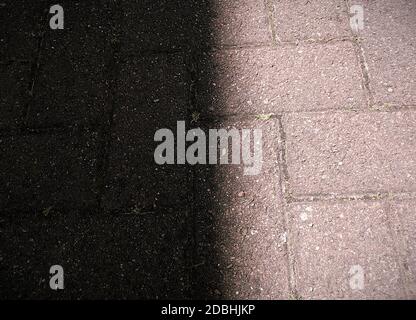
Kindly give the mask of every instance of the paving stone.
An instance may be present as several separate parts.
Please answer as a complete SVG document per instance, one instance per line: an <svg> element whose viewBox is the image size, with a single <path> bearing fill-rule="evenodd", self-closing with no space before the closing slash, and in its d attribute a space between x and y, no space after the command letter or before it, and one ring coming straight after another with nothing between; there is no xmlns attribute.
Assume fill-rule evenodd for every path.
<svg viewBox="0 0 416 320"><path fill-rule="evenodd" d="M391 201L389 204L390 213L392 218L392 224L395 237L399 243L399 253L402 259L405 276L405 283L408 290L408 298L415 299L416 295L416 239L414 231L416 226L416 200L404 200L402 201Z"/></svg>
<svg viewBox="0 0 416 320"><path fill-rule="evenodd" d="M65 54L52 57L44 57L41 61L40 73L36 83L34 100L29 109L28 122L29 126L60 126L83 122L85 123L89 122L94 123L99 121L110 107L109 90L108 83L103 65L91 64L86 60L80 58L73 59Z"/></svg>
<svg viewBox="0 0 416 320"><path fill-rule="evenodd" d="M72 56L84 56L88 58L92 56L97 59L101 59L111 55L112 52L107 52L114 43L119 35L116 24L117 19L121 15L121 11L115 1L101 1L95 0L87 2L79 0L64 0L59 3L64 9L64 29L51 30L49 20L53 15L49 13L49 8L56 3L52 0L43 0L47 9L47 22L43 30L45 33L45 51L61 51L66 50Z"/></svg>
<svg viewBox="0 0 416 320"><path fill-rule="evenodd" d="M384 0L380 1L354 1L354 4L359 4L363 6L365 14L364 29L358 36L362 37L362 42L369 70L370 86L374 95L374 102L378 105L390 104L397 105L416 105L416 82L415 78L416 70L416 37L415 33L416 23L416 3L413 1L405 0L391 1Z"/></svg>
<svg viewBox="0 0 416 320"><path fill-rule="evenodd" d="M286 134L286 159L288 170L290 186L293 195L318 194L342 194L415 191L416 181L416 114L412 112L395 112L391 113L379 112L369 114L348 112L344 113L339 112L331 114L308 114L288 115L284 117L284 127Z"/></svg>
<svg viewBox="0 0 416 320"><path fill-rule="evenodd" d="M116 32L113 27L112 17L116 14L109 1L104 5L97 2L73 1L64 1L59 4L64 8L65 26L63 30L51 30L48 24L45 28L45 37L35 89L35 98L29 114L29 125L34 126L54 126L72 124L78 122L96 122L102 120L104 114L109 108L109 81L110 77L108 65L113 54L112 45L114 41Z"/></svg>
<svg viewBox="0 0 416 320"><path fill-rule="evenodd" d="M326 40L351 36L349 21L349 17L345 1L341 0L311 0L307 1L301 0L272 0L273 8L273 12L275 19L276 37L282 41L315 40Z"/></svg>
<svg viewBox="0 0 416 320"><path fill-rule="evenodd" d="M123 13L119 24L122 31L122 52L134 53L140 51L157 51L172 50L194 46L200 41L203 31L207 30L207 20L203 13L205 9L208 5L206 1L190 1L170 0L154 1L150 0L132 1L122 0Z"/></svg>
<svg viewBox="0 0 416 320"><path fill-rule="evenodd" d="M217 114L269 113L287 111L337 108L341 109L360 108L364 105L365 100L361 86L361 73L352 44L348 42L344 42L336 44L296 46L286 46L275 48L245 49L221 51L217 51L204 55L201 62L198 89L198 101L202 111Z"/></svg>
<svg viewBox="0 0 416 320"><path fill-rule="evenodd" d="M112 141L110 150L109 169L109 178L104 198L104 203L106 210L116 211L133 209L149 211L156 210L160 207L181 208L186 204L188 195L187 185L188 177L186 165L172 164L157 165L154 159L154 153L156 148L161 142L154 141L154 136L157 130L167 128L173 131L176 139L176 131L177 121L186 121L188 97L188 88L186 70L182 57L177 55L155 55L149 57L139 58L129 61L122 65L118 84Z"/></svg>
<svg viewBox="0 0 416 320"><path fill-rule="evenodd" d="M1 112L0 125L0 129L17 127L23 118L26 106L29 100L30 74L30 65L18 63L12 63L8 64L0 64L0 108Z"/></svg>
<svg viewBox="0 0 416 320"><path fill-rule="evenodd" d="M123 1L124 13L119 23L123 36L123 51L130 53L141 51L149 51L174 50L213 45L236 45L270 43L270 29L267 11L263 1L238 0L166 1L152 1Z"/></svg>
<svg viewBox="0 0 416 320"><path fill-rule="evenodd" d="M186 246L187 242L186 213L174 215L154 215L123 217L107 215L92 215L66 214L57 211L45 216L40 213L17 214L12 217L1 218L0 227L2 240L0 246L1 265L0 272L1 276L0 295L3 299L135 299L182 299L186 297L188 285ZM64 270L64 291L52 291L49 286L50 277L49 270L52 265L61 265Z"/></svg>
<svg viewBox="0 0 416 320"><path fill-rule="evenodd" d="M211 44L216 45L237 45L260 44L266 44L271 43L271 32L268 15L269 15L264 1L240 0L210 0L209 12L205 13L206 18L209 22L209 29L206 36Z"/></svg>
<svg viewBox="0 0 416 320"><path fill-rule="evenodd" d="M398 299L405 298L405 294L398 256L395 253L395 245L389 225L388 216L385 204L378 202L358 202L326 203L312 203L294 204L290 206L289 215L289 226L290 243L295 269L295 279L299 296L304 299ZM361 272L363 272L363 282L359 281Z"/></svg>
<svg viewBox="0 0 416 320"><path fill-rule="evenodd" d="M275 120L263 121L259 120L247 121L228 120L203 124L203 128L222 128L228 130L233 128L242 129L263 129L263 164L261 172L257 175L244 175L242 165L198 165L194 167L194 182L195 186L194 209L196 213L195 232L196 250L194 258L194 276L195 298L254 299L280 299L288 297L288 280L286 246L285 248L286 237L281 209L281 198L279 190L279 173L277 159L277 135L278 129Z"/></svg>
<svg viewBox="0 0 416 320"><path fill-rule="evenodd" d="M38 39L41 28L41 16L43 7L40 1L22 0L18 1L8 0L3 0L0 9L0 60L5 61L17 59L25 59L29 60L35 57L37 53L38 43Z"/></svg>
<svg viewBox="0 0 416 320"><path fill-rule="evenodd" d="M96 195L95 179L96 172L97 150L96 142L98 137L94 132L75 130L69 132L46 134L32 134L21 136L4 137L0 138L0 165L2 169L0 175L0 206L3 212L31 211L40 212L52 207L61 211L80 210L85 210L95 205Z"/></svg>

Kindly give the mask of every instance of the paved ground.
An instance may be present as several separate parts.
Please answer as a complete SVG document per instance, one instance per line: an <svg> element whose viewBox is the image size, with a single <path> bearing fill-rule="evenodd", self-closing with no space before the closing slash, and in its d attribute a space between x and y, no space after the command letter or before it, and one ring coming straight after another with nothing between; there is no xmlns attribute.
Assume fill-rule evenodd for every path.
<svg viewBox="0 0 416 320"><path fill-rule="evenodd" d="M2 298L159 298L369 299L416 298L416 4L413 0L263 0L59 1L65 11L65 30L49 29L50 1L23 1L0 0L0 211L0 294ZM186 120L187 127L263 129L263 169L259 176L243 176L241 166L187 165L156 165L153 158L155 131L160 128L175 128L177 120ZM56 263L65 269L65 290L56 292L49 289L49 268ZM364 29L355 34L350 27L349 7L359 4L364 8Z"/></svg>

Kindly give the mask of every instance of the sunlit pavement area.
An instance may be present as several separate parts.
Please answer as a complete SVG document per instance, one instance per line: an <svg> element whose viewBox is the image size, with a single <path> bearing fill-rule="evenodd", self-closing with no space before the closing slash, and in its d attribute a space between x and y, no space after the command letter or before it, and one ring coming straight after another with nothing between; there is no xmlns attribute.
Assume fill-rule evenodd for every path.
<svg viewBox="0 0 416 320"><path fill-rule="evenodd" d="M115 298L120 299L415 299L416 293L416 0L155 0L59 1L64 11L64 30L52 30L49 25L51 0L0 0L0 298L47 299ZM185 121L187 128L262 129L263 165L259 175L244 175L242 165L157 165L154 159L154 133L161 128L175 129L178 121ZM64 268L65 290L51 290L49 269L55 264ZM350 23L358 4L364 11L363 29L353 30Z"/></svg>

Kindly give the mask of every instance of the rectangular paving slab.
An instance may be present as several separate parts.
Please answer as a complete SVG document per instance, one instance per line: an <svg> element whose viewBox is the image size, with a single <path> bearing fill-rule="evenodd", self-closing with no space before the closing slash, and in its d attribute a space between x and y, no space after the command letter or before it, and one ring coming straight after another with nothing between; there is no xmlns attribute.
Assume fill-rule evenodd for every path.
<svg viewBox="0 0 416 320"><path fill-rule="evenodd" d="M81 122L97 122L102 120L104 113L108 111L109 98L110 62L113 56L112 44L116 36L113 28L112 19L116 13L111 2L98 6L92 2L79 1L64 1L60 3L64 10L65 24L63 30L50 30L49 21L44 27L44 39L39 64L39 68L34 91L35 96L28 117L29 126L53 126L66 125ZM48 17L52 17L51 13Z"/></svg>
<svg viewBox="0 0 416 320"><path fill-rule="evenodd" d="M272 5L277 38L282 41L317 40L326 40L351 36L349 24L349 16L345 0L270 0Z"/></svg>
<svg viewBox="0 0 416 320"><path fill-rule="evenodd" d="M186 298L189 283L187 269L187 228L186 211L176 215L155 215L120 217L100 214L96 215L65 214L59 211L52 211L46 216L41 213L17 214L12 217L0 218L0 231L3 238L0 245L1 271L0 296L4 299L165 299L174 299ZM54 265L63 266L65 290L57 291L51 290L49 284L50 278L49 269Z"/></svg>
<svg viewBox="0 0 416 320"><path fill-rule="evenodd" d="M161 142L154 141L154 137L157 130L166 128L171 130L176 138L177 121L185 121L187 116L188 96L189 87L183 58L178 55L153 55L145 58L138 58L128 61L121 66L120 78L117 84L117 93L114 117L114 122L109 153L108 179L103 202L106 211L121 211L125 210L152 211L162 206L176 208L186 205L188 195L187 184L188 178L187 169L184 164L168 164L160 165L155 162L154 156L156 148Z"/></svg>
<svg viewBox="0 0 416 320"><path fill-rule="evenodd" d="M275 48L241 49L235 50L215 51L204 55L199 68L200 72L198 86L198 105L202 112L206 112L214 114L242 114L275 113L286 111L304 111L322 109L359 109L364 106L365 100L362 88L361 73L353 44L348 41L324 45L305 45L293 46L289 45Z"/></svg>
<svg viewBox="0 0 416 320"><path fill-rule="evenodd" d="M404 286L404 279L401 273L400 259L396 253L396 244L392 234L385 204L378 202L358 202L322 203L299 203L291 205L289 211L289 238L294 266L296 287L299 297L303 299L395 299L406 298Z"/></svg>
<svg viewBox="0 0 416 320"><path fill-rule="evenodd" d="M40 212L54 208L66 212L73 210L85 210L96 205L97 191L96 186L97 134L88 130L79 130L75 129L61 132L32 134L22 136L0 137L0 165L2 169L0 175L0 206L3 212L9 211L14 212L21 211Z"/></svg>
<svg viewBox="0 0 416 320"><path fill-rule="evenodd" d="M339 112L330 114L322 113L288 115L284 117L284 128L286 135L286 160L288 171L290 188L292 195L337 194L371 193L384 192L414 192L416 184L416 112L377 112L369 113Z"/></svg>
<svg viewBox="0 0 416 320"><path fill-rule="evenodd" d="M374 96L374 103L377 105L416 105L416 82L415 78L416 70L416 50L415 46L416 36L416 4L414 1L402 0L391 1L387 0L379 1L352 1L353 4L358 4L363 6L365 19L364 24L364 29L357 34L362 40L361 42L363 47L368 68L370 83L370 87Z"/></svg>
<svg viewBox="0 0 416 320"><path fill-rule="evenodd" d="M22 0L18 1L9 0L5 0L1 2L0 11L0 61L5 61L19 59L30 60L36 57L41 28L42 14L45 7L41 1Z"/></svg>
<svg viewBox="0 0 416 320"><path fill-rule="evenodd" d="M263 133L263 165L260 174L251 176L243 174L243 165L198 165L194 167L194 206L195 218L194 227L196 251L194 258L193 285L195 289L194 298L253 299L280 299L288 297L288 276L286 246L286 236L281 208L281 198L279 186L279 169L277 161L277 124L275 119L265 120L248 120L207 121L201 127L215 129L261 129Z"/></svg>
<svg viewBox="0 0 416 320"><path fill-rule="evenodd" d="M132 1L122 0L120 6L123 12L118 21L118 26L122 32L122 52L133 54L142 51L157 51L176 50L194 46L198 44L202 38L203 33L207 30L208 21L203 13L208 4L206 1L192 1L169 0L155 1L151 0L137 1Z"/></svg>

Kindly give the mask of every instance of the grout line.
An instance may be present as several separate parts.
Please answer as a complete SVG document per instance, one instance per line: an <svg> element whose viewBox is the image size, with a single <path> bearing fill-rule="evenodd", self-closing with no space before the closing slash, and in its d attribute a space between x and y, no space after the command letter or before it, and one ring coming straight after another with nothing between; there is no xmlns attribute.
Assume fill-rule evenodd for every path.
<svg viewBox="0 0 416 320"><path fill-rule="evenodd" d="M340 194L315 194L301 195L291 196L288 203L311 202L318 202L329 201L333 202L356 201L370 201L393 200L401 200L416 199L416 192L362 192L364 193Z"/></svg>
<svg viewBox="0 0 416 320"><path fill-rule="evenodd" d="M108 177L109 163L112 133L114 125L114 115L117 107L116 103L117 89L117 82L120 71L120 65L118 62L118 57L121 46L121 41L120 34L116 33L115 40L112 45L112 53L106 65L106 71L108 75L109 107L105 115L106 119L102 123L98 124L98 128L100 140L98 149L97 164L97 209L100 210L106 211L106 208L103 208L103 204L106 182ZM121 12L123 7L119 7Z"/></svg>
<svg viewBox="0 0 416 320"><path fill-rule="evenodd" d="M416 112L416 106L389 106L375 106L368 109L345 109L333 108L323 109L305 110L283 111L269 114L270 119L275 119L281 117L285 115L298 114L325 114L344 113L362 113L366 114L371 113L395 113L408 111L409 112ZM207 113L201 115L199 121L203 122L208 121L212 121L226 119L237 119L235 120L250 119L254 120L260 114L254 113L243 113L217 114Z"/></svg>
<svg viewBox="0 0 416 320"><path fill-rule="evenodd" d="M384 201L385 213L386 217L388 230L392 239L393 243L393 248L394 254L399 265L399 270L400 276L399 280L405 295L409 300L411 297L410 290L407 284L412 281L408 278L404 267L406 260L404 256L399 252L405 252L407 247L403 243L404 240L401 235L397 234L394 230L393 225L394 221L392 220L391 211L392 213L390 201ZM397 217L400 227L402 224L401 220L398 214Z"/></svg>
<svg viewBox="0 0 416 320"><path fill-rule="evenodd" d="M356 47L356 53L359 65L361 70L362 82L363 89L365 90L367 101L367 105L369 109L374 103L374 99L373 94L371 89L369 73L368 66L365 57L364 49L361 45L360 41L357 37L354 42L354 46Z"/></svg>
<svg viewBox="0 0 416 320"><path fill-rule="evenodd" d="M280 42L281 42L279 38L277 36L275 21L274 6L272 2L272 0L264 0L264 5L268 15L268 21L269 29L271 37L272 44L275 46Z"/></svg>
<svg viewBox="0 0 416 320"><path fill-rule="evenodd" d="M189 170L190 174L190 177L188 181L188 186L192 186L192 191L189 199L191 202L189 205L190 213L190 217L188 217L188 226L189 238L190 242L188 248L188 258L187 260L189 268L189 284L188 295L190 299L194 299L196 295L196 289L197 269L196 271L197 251L197 216L195 203L196 199L195 190L197 190L196 183L196 179L194 167Z"/></svg>
<svg viewBox="0 0 416 320"><path fill-rule="evenodd" d="M281 143L281 146L279 154L280 161L282 165L282 170L281 174L283 175L283 183L282 185L283 189L282 189L285 200L286 200L290 199L291 195L289 179L289 174L287 166L286 152L287 148L286 143L286 133L284 130L283 120L283 116L278 116L277 119L278 124L279 128L279 135Z"/></svg>
<svg viewBox="0 0 416 320"><path fill-rule="evenodd" d="M102 207L105 190L105 185L108 177L109 161L111 145L111 141L112 133L114 125L114 115L116 106L115 99L116 84L115 83L118 72L118 67L117 62L113 61L108 65L110 77L109 82L109 97L110 109L107 115L107 119L102 122L104 122L99 130L99 135L100 139L98 143L98 153L97 160L98 158L97 171L97 183L98 187L97 200L97 209L100 210L105 209Z"/></svg>
<svg viewBox="0 0 416 320"><path fill-rule="evenodd" d="M307 39L292 41L284 41L276 40L276 44L268 42L250 42L239 44L223 44L225 45L212 44L201 46L197 48L199 52L208 52L226 50L251 49L271 49L275 50L284 47L297 47L301 45L329 45L347 41L354 43L354 37L345 37L322 39L315 39L311 38ZM151 49L145 50L121 52L121 61L128 61L128 60L140 57L146 57L156 55L182 54L186 55L193 51L193 49L186 48L182 49L151 50Z"/></svg>
<svg viewBox="0 0 416 320"><path fill-rule="evenodd" d="M187 294L189 299L193 299L196 295L195 288L197 276L196 273L197 271L195 267L197 254L197 242L196 238L197 230L197 225L195 201L196 197L196 180L194 167L190 167L188 173L189 173L188 184L188 189L192 190L190 193L188 200L188 206L190 213L187 220L189 245L187 249L187 258L186 260L189 267L188 278L188 290ZM191 124L191 112L197 109L197 91L198 67L197 58L199 52L195 52L191 51L189 54L185 63L187 70L187 75L189 80L188 95L188 105L186 109L187 122Z"/></svg>
<svg viewBox="0 0 416 320"><path fill-rule="evenodd" d="M61 123L44 126L41 125L37 126L22 126L15 128L8 128L0 129L0 137L21 136L27 135L44 134L64 131L71 130L77 127L84 128L88 128L94 131L98 129L98 123L87 121L76 121L73 123Z"/></svg>
<svg viewBox="0 0 416 320"><path fill-rule="evenodd" d="M45 32L42 31L38 40L38 45L36 57L32 60L31 71L31 80L29 90L29 100L26 105L22 115L23 121L23 126L28 127L29 120L31 109L31 107L34 102L34 97L35 93L34 92L37 82L40 70L40 62L42 54L45 38Z"/></svg>
<svg viewBox="0 0 416 320"><path fill-rule="evenodd" d="M288 177L288 173L286 161L286 136L283 125L282 116L277 117L278 133L278 160L277 158L280 173L279 176L279 184L280 194L283 199L283 203L281 205L283 216L284 231L286 235L285 249L287 253L288 291L289 290L290 297L298 297L295 273L295 260L294 255L292 251L290 227L289 226L290 220L288 214L288 202L287 200L290 196L289 182Z"/></svg>
<svg viewBox="0 0 416 320"><path fill-rule="evenodd" d="M252 49L252 50L259 49L266 49L275 50L287 47L311 46L320 45L331 45L340 43L345 42L349 42L354 43L354 37L339 37L341 38L317 39L309 39L293 41L279 41L274 45L267 43L252 43L229 45L220 45L222 46L214 45L206 50L202 50L203 52L220 51L234 50L247 49L247 50Z"/></svg>
<svg viewBox="0 0 416 320"><path fill-rule="evenodd" d="M31 64L33 63L33 59L21 59L11 58L6 60L0 61L0 66L5 66L10 65L15 63L20 64Z"/></svg>
<svg viewBox="0 0 416 320"><path fill-rule="evenodd" d="M48 22L48 11L45 7L44 9L39 8L39 19L38 23L37 28L39 28L36 32L40 33L39 34L36 53L34 54L36 55L34 59L32 59L31 76L31 82L29 90L29 96L30 98L27 104L23 113L22 118L23 128L29 127L29 119L32 106L34 102L35 90L40 71L40 63L45 42L46 36L46 31L48 27L47 20Z"/></svg>
<svg viewBox="0 0 416 320"><path fill-rule="evenodd" d="M371 89L368 65L366 61L365 53L362 45L361 44L361 40L358 35L354 33L350 26L350 32L353 38L352 41L355 47L356 51L356 56L361 70L362 84L364 90L366 95L367 101L367 107L370 108L374 103L374 97ZM350 0L344 0L344 3L348 14L349 14L351 6Z"/></svg>
<svg viewBox="0 0 416 320"><path fill-rule="evenodd" d="M269 115L271 119L276 119L285 115L298 114L333 114L334 112L339 113L362 113L366 114L373 113L388 113L411 112L416 112L416 105L395 105L385 106L377 105L367 109L340 109L332 108L326 109L304 110L284 111ZM100 122L82 120L71 123L59 123L52 125L48 125L44 126L40 125L25 126L14 129L6 128L0 130L0 137L30 134L43 134L49 132L63 131L75 127L88 127L93 130L97 130L100 126ZM198 123L226 120L256 120L257 113L232 113L228 114L201 114ZM191 108L190 110L195 110Z"/></svg>

